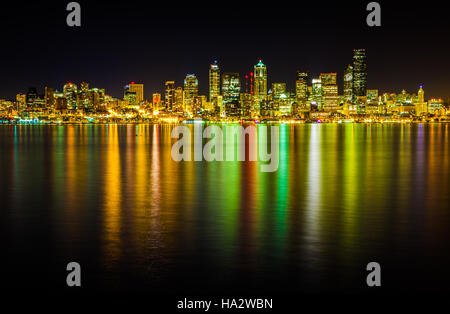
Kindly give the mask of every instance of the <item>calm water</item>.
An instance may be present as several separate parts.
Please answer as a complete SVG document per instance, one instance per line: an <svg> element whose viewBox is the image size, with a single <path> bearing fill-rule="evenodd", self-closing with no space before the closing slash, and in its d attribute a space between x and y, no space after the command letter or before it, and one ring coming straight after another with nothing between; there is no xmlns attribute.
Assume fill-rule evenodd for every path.
<svg viewBox="0 0 450 314"><path fill-rule="evenodd" d="M84 288L91 291L110 291L216 293L227 291L264 293L295 292L365 292L366 263L377 260L382 266L383 292L440 291L449 282L450 207L449 124L405 125L324 124L314 125L280 126L280 160L278 172L262 173L257 162L174 162L171 157L170 125L27 126L0 126L1 167L0 196L1 201L2 287L27 288L30 280L39 281L41 289L58 291L65 288L66 264L73 260L81 263Z"/></svg>

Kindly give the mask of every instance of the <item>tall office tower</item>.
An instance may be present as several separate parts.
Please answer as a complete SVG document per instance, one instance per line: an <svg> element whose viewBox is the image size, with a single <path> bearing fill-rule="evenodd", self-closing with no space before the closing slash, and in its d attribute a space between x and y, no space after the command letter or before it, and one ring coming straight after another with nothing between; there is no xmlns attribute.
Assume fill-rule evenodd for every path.
<svg viewBox="0 0 450 314"><path fill-rule="evenodd" d="M152 96L152 101L153 109L156 110L159 108L160 108L161 104L161 94L159 93L154 93Z"/></svg>
<svg viewBox="0 0 450 314"><path fill-rule="evenodd" d="M137 103L137 97L136 92L134 92L130 91L129 85L125 85L127 86L124 86L124 100L127 101L127 105L131 106L135 106Z"/></svg>
<svg viewBox="0 0 450 314"><path fill-rule="evenodd" d="M135 82L131 82L129 85L129 90L130 92L134 92L136 95L136 100L137 104L141 103L144 99L144 95L143 91L144 89L144 85L142 84L136 84Z"/></svg>
<svg viewBox="0 0 450 314"><path fill-rule="evenodd" d="M260 103L267 100L267 70L266 65L263 64L261 59L254 67L254 95L255 105L255 109L257 112L260 106Z"/></svg>
<svg viewBox="0 0 450 314"><path fill-rule="evenodd" d="M99 111L104 112L106 109L105 94L105 90L103 89L93 88L88 90L88 96L90 104L90 109L94 111ZM128 96L128 101L132 101L131 102L135 101L135 93L130 93Z"/></svg>
<svg viewBox="0 0 450 314"><path fill-rule="evenodd" d="M419 103L423 103L424 101L424 93L423 86L421 85L418 92L418 101Z"/></svg>
<svg viewBox="0 0 450 314"><path fill-rule="evenodd" d="M355 49L353 57L353 92L356 97L366 96L367 80L367 62L366 53L365 49Z"/></svg>
<svg viewBox="0 0 450 314"><path fill-rule="evenodd" d="M286 83L273 83L272 86L272 90L273 98L275 99L279 99L282 94L286 94Z"/></svg>
<svg viewBox="0 0 450 314"><path fill-rule="evenodd" d="M425 102L425 100L423 86L421 85L419 90L418 92L418 96L417 103L415 103L415 107L416 115L420 115L429 111L428 110L427 102Z"/></svg>
<svg viewBox="0 0 450 314"><path fill-rule="evenodd" d="M53 88L45 86L45 108L52 109L56 108L55 107L55 101L54 92Z"/></svg>
<svg viewBox="0 0 450 314"><path fill-rule="evenodd" d="M78 92L78 99L77 104L78 102L78 107L88 111L92 109L92 102L90 101L88 92L89 90L89 84L85 82L82 82L80 88L80 89Z"/></svg>
<svg viewBox="0 0 450 314"><path fill-rule="evenodd" d="M64 85L63 90L64 95L67 101L67 105L68 109L76 110L77 108L77 85L70 82L68 82L68 83Z"/></svg>
<svg viewBox="0 0 450 314"><path fill-rule="evenodd" d="M184 98L183 92L183 88L180 86L175 89L174 106L173 112L179 112L179 113L183 112Z"/></svg>
<svg viewBox="0 0 450 314"><path fill-rule="evenodd" d="M184 81L184 106L186 111L190 114L196 114L193 110L194 100L194 98L198 96L198 81L195 75L193 74L187 74L187 75Z"/></svg>
<svg viewBox="0 0 450 314"><path fill-rule="evenodd" d="M353 67L352 65L348 65L344 72L344 103L353 103L354 99L353 94Z"/></svg>
<svg viewBox="0 0 450 314"><path fill-rule="evenodd" d="M26 94L17 94L16 97L16 101L17 105L16 109L19 113L20 112L26 108Z"/></svg>
<svg viewBox="0 0 450 314"><path fill-rule="evenodd" d="M215 100L213 99L219 95L220 95L220 70L216 60L214 63L210 65L209 74L209 101L212 102Z"/></svg>
<svg viewBox="0 0 450 314"><path fill-rule="evenodd" d="M323 93L322 84L320 79L312 79L312 102L314 103L318 110L322 110L323 108Z"/></svg>
<svg viewBox="0 0 450 314"><path fill-rule="evenodd" d="M338 94L337 77L337 73L320 73L320 79L321 83L323 92L323 106L324 110L330 111L334 111L338 109Z"/></svg>
<svg viewBox="0 0 450 314"><path fill-rule="evenodd" d="M173 81L166 81L165 86L165 102L164 102L166 110L171 112L174 108L175 98L175 82Z"/></svg>
<svg viewBox="0 0 450 314"><path fill-rule="evenodd" d="M307 98L308 91L308 73L306 72L297 71L296 78L296 95L297 107L297 111L306 111L308 110L307 105L308 96Z"/></svg>
<svg viewBox="0 0 450 314"><path fill-rule="evenodd" d="M240 99L241 85L239 73L224 73L222 76L222 89L223 105L227 116L240 116L241 112Z"/></svg>

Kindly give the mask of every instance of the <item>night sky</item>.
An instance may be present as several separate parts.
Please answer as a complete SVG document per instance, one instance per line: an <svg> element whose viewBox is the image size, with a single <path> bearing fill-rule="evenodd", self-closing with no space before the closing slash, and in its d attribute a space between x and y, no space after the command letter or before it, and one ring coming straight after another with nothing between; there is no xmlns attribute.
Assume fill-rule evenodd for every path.
<svg viewBox="0 0 450 314"><path fill-rule="evenodd" d="M61 1L57 4L35 1L31 3L19 1L15 4L0 4L0 98L14 98L17 93L27 91L30 86L35 86L41 94L45 85L61 89L65 82L89 82L91 87L105 88L107 93L116 97L122 97L122 86L131 81L145 83L145 98L150 99L153 92L162 92L165 80L173 80L181 86L186 73L195 73L198 77L201 94L207 94L209 64L214 60L218 61L222 72L249 73L260 58L267 65L269 86L274 82L286 82L290 90L294 88L296 70L308 70L313 77L322 72L338 72L339 85L342 89L342 73L346 65L351 62L353 48L366 48L368 56L368 88L378 88L382 92L400 92L403 88L414 93L422 83L427 97L450 97L448 78L450 71L450 20L445 9L447 2L427 1L420 5L412 1L401 1L394 4L389 1L379 1L382 8L382 27L373 29L366 25L366 6L369 1L346 2L338 1L273 1L260 3L243 1L211 1L205 4L189 0L190 7L172 2L163 4L149 0L116 2L110 1L79 1L82 9L82 26L71 28L66 25L66 6L69 1Z"/></svg>

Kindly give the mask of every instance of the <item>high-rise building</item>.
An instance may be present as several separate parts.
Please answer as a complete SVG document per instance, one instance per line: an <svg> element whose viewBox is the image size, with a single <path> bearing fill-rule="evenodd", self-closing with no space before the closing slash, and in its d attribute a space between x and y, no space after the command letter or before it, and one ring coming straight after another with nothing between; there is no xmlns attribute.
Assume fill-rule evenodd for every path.
<svg viewBox="0 0 450 314"><path fill-rule="evenodd" d="M45 108L52 109L54 109L55 105L55 101L54 92L53 88L46 86L45 89Z"/></svg>
<svg viewBox="0 0 450 314"><path fill-rule="evenodd" d="M223 103L225 110L227 116L238 116L241 114L240 99L241 85L239 73L224 73L222 76L222 89Z"/></svg>
<svg viewBox="0 0 450 314"><path fill-rule="evenodd" d="M67 105L68 109L76 110L77 108L77 85L70 82L68 82L68 83L64 85L63 90L64 95L67 101Z"/></svg>
<svg viewBox="0 0 450 314"><path fill-rule="evenodd" d="M136 100L137 104L143 102L144 98L144 94L143 89L144 91L144 85L142 84L136 84L135 82L131 82L129 85L129 90L130 92L134 92L136 95Z"/></svg>
<svg viewBox="0 0 450 314"><path fill-rule="evenodd" d="M136 106L137 102L137 99L136 92L133 92L129 90L129 85L125 85L127 86L124 86L124 99L126 102L128 106Z"/></svg>
<svg viewBox="0 0 450 314"><path fill-rule="evenodd" d="M317 109L320 110L324 109L323 108L323 92L321 80L316 78L317 79L312 79L312 101Z"/></svg>
<svg viewBox="0 0 450 314"><path fill-rule="evenodd" d="M261 59L254 67L254 91L255 109L258 110L262 101L266 101L267 99L267 70L266 65L263 64Z"/></svg>
<svg viewBox="0 0 450 314"><path fill-rule="evenodd" d="M415 107L416 115L421 115L428 112L427 103L425 100L425 99L423 87L422 84L419 89L418 94L417 102L415 103Z"/></svg>
<svg viewBox="0 0 450 314"><path fill-rule="evenodd" d="M26 94L17 94L16 97L17 108L15 109L20 112L26 108Z"/></svg>
<svg viewBox="0 0 450 314"><path fill-rule="evenodd" d="M337 73L320 73L320 79L321 83L323 92L323 108L328 111L334 111L338 109L338 94L337 77Z"/></svg>
<svg viewBox="0 0 450 314"><path fill-rule="evenodd" d="M282 94L286 94L286 83L273 83L272 86L272 94L274 99L279 99Z"/></svg>
<svg viewBox="0 0 450 314"><path fill-rule="evenodd" d="M308 110L307 106L308 94L308 73L306 72L297 71L296 78L296 93L297 111L306 111Z"/></svg>
<svg viewBox="0 0 450 314"><path fill-rule="evenodd" d="M348 65L344 72L344 83L343 87L344 97L344 103L345 103L349 104L354 102L353 87L353 67L352 65Z"/></svg>
<svg viewBox="0 0 450 314"><path fill-rule="evenodd" d="M184 101L183 88L180 86L175 89L175 95L173 112L179 112L179 113L183 112Z"/></svg>
<svg viewBox="0 0 450 314"><path fill-rule="evenodd" d="M379 93L377 89L371 90L368 89L367 92L366 96L367 101L366 106L366 113L369 114L374 114L379 113L379 103L378 101L379 97Z"/></svg>
<svg viewBox="0 0 450 314"><path fill-rule="evenodd" d="M158 110L156 109L160 108L161 104L161 94L159 93L153 93L152 98L152 103L154 110Z"/></svg>
<svg viewBox="0 0 450 314"><path fill-rule="evenodd" d="M173 109L175 101L175 82L173 81L166 81L165 86L165 100L164 105L165 103L165 109L170 112L174 110Z"/></svg>
<svg viewBox="0 0 450 314"><path fill-rule="evenodd" d="M216 60L214 63L210 65L209 74L209 102L213 102L215 97L216 98L219 94L220 96L220 70Z"/></svg>
<svg viewBox="0 0 450 314"><path fill-rule="evenodd" d="M187 74L187 75L184 81L184 103L185 109L188 113L192 115L197 114L194 110L193 106L194 104L194 98L198 96L198 81L195 75L193 74Z"/></svg>
<svg viewBox="0 0 450 314"><path fill-rule="evenodd" d="M355 49L353 57L353 92L356 97L361 96L366 96L367 82L367 66L366 49Z"/></svg>

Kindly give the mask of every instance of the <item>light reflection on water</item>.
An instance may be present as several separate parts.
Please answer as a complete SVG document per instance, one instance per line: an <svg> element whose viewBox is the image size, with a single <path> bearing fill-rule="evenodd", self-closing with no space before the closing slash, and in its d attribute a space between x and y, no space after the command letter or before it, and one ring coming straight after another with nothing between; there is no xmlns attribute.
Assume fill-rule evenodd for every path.
<svg viewBox="0 0 450 314"><path fill-rule="evenodd" d="M359 291L365 282L365 264L374 260L385 266L395 288L423 290L424 285L411 285L411 271L421 283L444 282L448 277L449 207L449 128L448 124L410 125L351 124L339 125L280 125L280 160L277 172L261 172L257 162L174 162L171 157L171 125L116 125L76 126L0 126L1 164L2 233L13 253L4 262L13 269L34 258L40 262L49 274L69 260L76 260L89 267L86 272L92 289L148 289L169 290L175 282L180 289L193 290L224 289L231 287L261 291L277 291L294 287L307 291Z"/></svg>

